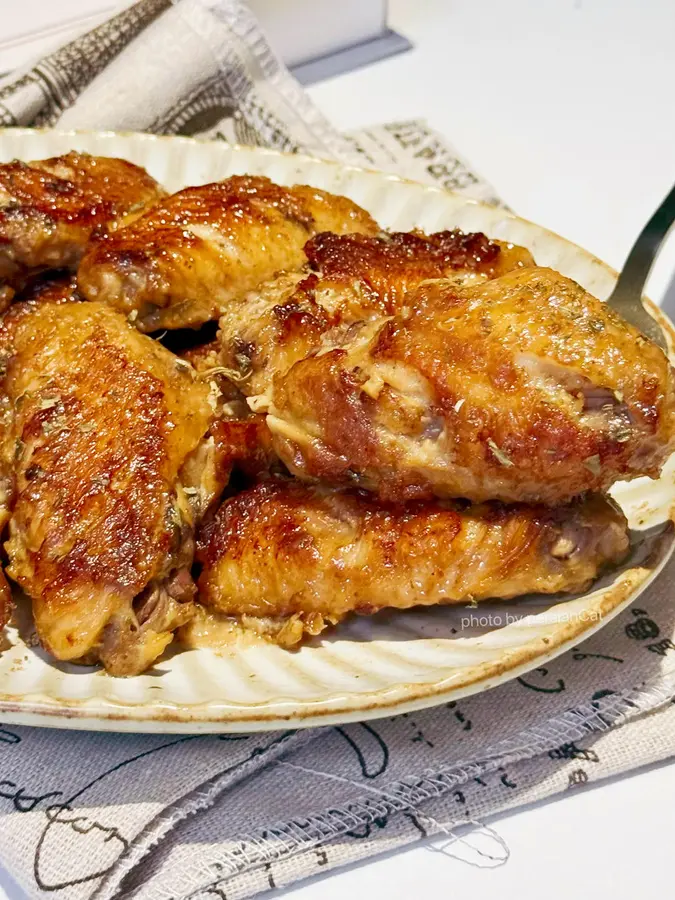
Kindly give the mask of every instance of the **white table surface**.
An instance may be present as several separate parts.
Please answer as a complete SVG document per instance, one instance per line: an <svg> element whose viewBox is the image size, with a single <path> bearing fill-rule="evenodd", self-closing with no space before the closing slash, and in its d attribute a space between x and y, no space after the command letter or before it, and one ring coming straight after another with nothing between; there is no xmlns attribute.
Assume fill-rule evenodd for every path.
<svg viewBox="0 0 675 900"><path fill-rule="evenodd" d="M675 119L671 94L675 83L675 2L667 0L392 0L390 24L415 42L414 51L310 88L313 99L339 127L348 128L394 119L422 117L451 138L515 210L581 244L618 268L641 226L675 181ZM478 869L439 849L440 840L354 867L275 895L300 900L342 900L346 897L428 898L501 896L532 900L611 895L616 900L650 893L672 882L672 837L675 832L675 765L664 764L498 818L491 824L510 847L509 863L493 870ZM650 284L650 295L675 313L675 236L662 254ZM0 899L21 897L0 870Z"/></svg>

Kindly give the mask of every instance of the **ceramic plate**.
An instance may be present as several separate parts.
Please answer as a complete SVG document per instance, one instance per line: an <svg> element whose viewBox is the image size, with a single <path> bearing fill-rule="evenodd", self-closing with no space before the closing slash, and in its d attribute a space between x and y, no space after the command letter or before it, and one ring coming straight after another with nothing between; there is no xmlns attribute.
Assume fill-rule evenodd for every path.
<svg viewBox="0 0 675 900"><path fill-rule="evenodd" d="M0 657L0 713L4 722L89 729L158 732L250 731L292 726L309 726L365 719L425 707L488 689L552 658L597 629L645 589L673 548L673 532L669 517L675 502L673 459L658 482L639 479L613 490L634 529L634 550L628 562L596 584L591 592L571 598L530 597L469 608L439 608L356 617L316 642L292 653L268 644L232 646L217 653L206 649L178 651L160 660L149 673L129 679L114 679L97 670L54 662L38 649L26 646L14 629L9 631L10 646ZM456 227L525 245L539 262L570 276L599 298L609 296L616 273L593 256L551 232L505 212L447 192L382 174L305 157L181 138L127 134L0 130L0 160L45 158L74 149L125 158L143 166L170 190L220 179L235 173L263 174L283 184L303 182L348 196L369 210L383 226L401 231L417 227L428 232Z"/></svg>

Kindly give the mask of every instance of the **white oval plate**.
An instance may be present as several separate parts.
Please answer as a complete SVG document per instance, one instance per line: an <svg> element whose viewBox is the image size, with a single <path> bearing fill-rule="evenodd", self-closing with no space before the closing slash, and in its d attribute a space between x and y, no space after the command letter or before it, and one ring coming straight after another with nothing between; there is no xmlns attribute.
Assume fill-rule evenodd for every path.
<svg viewBox="0 0 675 900"><path fill-rule="evenodd" d="M592 592L573 598L530 597L478 607L447 607L354 618L320 640L293 653L268 644L229 647L217 653L206 649L178 651L160 660L149 673L129 679L114 679L97 670L55 662L40 650L26 646L14 629L9 630L10 647L0 657L0 715L8 723L133 732L203 732L264 730L278 727L319 725L366 719L430 706L490 688L552 658L597 629L643 591L673 549L673 530L668 519L675 500L673 459L658 482L642 479L617 487L613 492L636 532L635 550L628 563L596 584ZM283 184L306 183L348 196L368 209L384 227L401 231L417 227L428 232L457 227L528 246L538 263L556 268L602 299L608 297L617 273L590 254L553 233L509 213L454 194L387 175L306 157L182 138L110 133L65 133L11 129L0 132L0 161L40 159L77 149L101 155L118 156L140 164L169 189L218 180L235 173L263 174Z"/></svg>

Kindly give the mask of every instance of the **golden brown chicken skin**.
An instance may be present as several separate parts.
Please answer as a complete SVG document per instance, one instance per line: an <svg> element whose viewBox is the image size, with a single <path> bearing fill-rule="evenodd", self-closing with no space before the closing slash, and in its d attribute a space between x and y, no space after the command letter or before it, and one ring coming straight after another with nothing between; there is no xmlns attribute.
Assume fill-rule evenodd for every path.
<svg viewBox="0 0 675 900"><path fill-rule="evenodd" d="M303 246L310 237L320 231L376 233L378 227L369 214L348 199L307 186L282 187L261 176L233 176L222 182L187 188L173 195L128 227L95 242L84 257L77 276L80 289L89 300L101 300L130 316L141 331L193 327L217 317L227 303L283 269L295 269L305 262Z"/></svg>
<svg viewBox="0 0 675 900"><path fill-rule="evenodd" d="M76 302L69 286L55 285L10 308L0 326L0 346L5 372L1 388L12 403L10 460L4 459L5 470L13 473L9 538L5 545L9 560L8 573L32 600L37 632L46 649L61 660L101 661L111 674L132 675L148 667L171 640L173 631L192 615L194 588L190 572L193 554L193 509L182 483L182 468L200 444L211 419L207 384L197 381L192 370L155 341L140 334L105 304Z"/></svg>
<svg viewBox="0 0 675 900"><path fill-rule="evenodd" d="M228 378L219 362L220 346L216 340L190 348L179 355L191 365L198 379L206 382L209 387L209 400L213 413L208 433L195 452L191 455L183 469L183 480L196 516L199 520L215 507L229 484L234 469L248 480L258 480L266 477L281 466L272 445L272 439L264 415L252 413L247 404L246 399L235 383Z"/></svg>
<svg viewBox="0 0 675 900"><path fill-rule="evenodd" d="M215 509L224 492L230 485L232 473L235 469L248 480L258 480L269 476L281 467L272 446L272 439L264 416L250 414L242 418L217 416L212 422L208 432L198 447L187 460L182 471L182 481L185 493L189 496L194 520L199 521Z"/></svg>
<svg viewBox="0 0 675 900"><path fill-rule="evenodd" d="M549 593L582 591L605 565L620 561L629 549L625 518L614 503L596 494L565 507L481 505L470 507L439 501L394 505L380 503L362 493L344 492L287 481L263 483L226 501L200 536L198 555L203 567L198 583L200 603L216 613L238 617L246 627L268 635L284 646L292 646L306 634L315 634L351 612L370 614L384 608L406 609L418 605L454 604L490 598L507 598L531 592Z"/></svg>
<svg viewBox="0 0 675 900"><path fill-rule="evenodd" d="M0 631L9 623L13 610L13 603L11 589L3 571L0 568Z"/></svg>
<svg viewBox="0 0 675 900"><path fill-rule="evenodd" d="M256 404L259 411L266 409L276 451L293 473L301 477L369 488L390 499L436 496L559 504L588 490L605 490L617 480L657 475L675 445L675 401L673 371L662 351L576 283L547 268L528 268L467 288L440 281L423 285L411 296L407 313L353 326L348 333L325 334L320 350L275 378L272 390Z"/></svg>
<svg viewBox="0 0 675 900"><path fill-rule="evenodd" d="M383 314L392 314L400 310L409 292L423 281L441 278L455 278L459 284L467 285L495 278L514 270L536 265L532 256L526 248L506 242L490 239L482 232L464 232L455 228L426 235L420 231L381 233L376 236L357 234L340 235L328 232L317 235L306 244L305 251L310 269L319 274L322 282L320 292L322 305L330 310L336 307L345 308L344 289L353 290L352 300L358 310L378 310ZM342 289L331 303L329 285Z"/></svg>
<svg viewBox="0 0 675 900"><path fill-rule="evenodd" d="M87 242L95 229L110 229L128 222L166 194L159 184L141 168L121 159L100 157L73 152L60 157L27 163L15 161L0 166L0 304L7 306L15 292L33 273L48 269L75 269Z"/></svg>
<svg viewBox="0 0 675 900"><path fill-rule="evenodd" d="M304 357L319 345L321 337L328 329L380 315L392 315L404 309L410 292L426 281L441 278L452 278L460 284L480 282L535 263L531 255L525 248L488 239L483 233L465 233L455 230L426 235L416 232L369 235L321 233L304 245L308 264L303 271L283 273L228 305L220 320L221 363L231 371L233 378L242 380L241 389L249 394L262 394L276 374L287 371L294 362Z"/></svg>

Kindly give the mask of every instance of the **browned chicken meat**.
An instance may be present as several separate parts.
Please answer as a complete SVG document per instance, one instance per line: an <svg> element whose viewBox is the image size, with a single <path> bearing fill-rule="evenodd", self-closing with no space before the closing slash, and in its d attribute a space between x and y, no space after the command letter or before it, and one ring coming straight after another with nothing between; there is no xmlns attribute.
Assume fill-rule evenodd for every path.
<svg viewBox="0 0 675 900"><path fill-rule="evenodd" d="M4 467L12 476L6 506L11 512L7 548L10 575L32 600L38 634L45 647L60 660L101 661L112 674L129 675L142 671L165 649L175 629L192 615L195 589L192 577L194 507L181 479L184 465L197 451L210 423L209 387L196 378L192 369L153 340L140 334L106 304L74 302L70 286L55 284L38 291L32 299L12 306L0 324L0 350L4 373L1 388L11 404L4 447Z"/></svg>
<svg viewBox="0 0 675 900"><path fill-rule="evenodd" d="M220 320L221 362L247 394L262 394L276 374L283 373L319 345L321 337L327 330L379 315L392 315L405 310L408 294L422 282L442 278L451 278L459 284L470 284L496 277L512 270L535 265L531 255L525 248L488 239L484 234L447 231L429 235L414 232L383 234L375 237L361 234L338 235L331 233L318 234L304 246L308 263L304 270L284 273L228 304Z"/></svg>
<svg viewBox="0 0 675 900"><path fill-rule="evenodd" d="M257 480L268 476L280 466L272 447L272 441L264 416L251 414L242 418L215 416L204 440L185 462L182 472L182 480L185 492L189 496L194 518L199 521L213 509L230 483L232 473L235 468L251 480Z"/></svg>
<svg viewBox="0 0 675 900"><path fill-rule="evenodd" d="M352 290L351 302L358 309L377 309L384 314L391 314L399 310L410 290L426 280L453 278L460 284L467 285L495 278L514 270L535 265L532 255L526 248L506 242L490 239L482 232L465 232L455 229L428 234L417 231L381 233L375 237L361 234L340 235L327 232L318 235L306 243L305 252L310 270L321 275L321 303L330 310L339 307L344 309L346 288Z"/></svg>
<svg viewBox="0 0 675 900"><path fill-rule="evenodd" d="M201 535L197 555L203 566L198 582L200 601L217 614L238 617L244 626L266 634L285 647L297 644L305 634L314 635L351 612L370 614L384 608L404 609L417 605L451 604L490 598L507 598L531 592L549 593L584 590L606 564L619 562L628 550L627 523L615 503L596 494L564 507L481 505L468 508L445 501L417 502L406 505L386 505L364 495L287 481L263 483L226 501Z"/></svg>
<svg viewBox="0 0 675 900"><path fill-rule="evenodd" d="M0 570L0 630L6 626L10 620L13 608L11 588L1 568Z"/></svg>
<svg viewBox="0 0 675 900"><path fill-rule="evenodd" d="M408 297L407 308L395 315L326 330L317 349L285 371L282 364L265 394L248 400L259 411L265 411L277 453L293 473L303 478L368 488L389 500L435 496L558 504L589 490L605 490L616 481L644 475L656 477L675 444L675 400L673 371L662 351L573 281L547 268L525 268L467 288L441 280L423 284Z"/></svg>
<svg viewBox="0 0 675 900"><path fill-rule="evenodd" d="M166 193L142 168L120 159L97 157L72 151L64 156L28 163L17 161L0 165L0 307L7 306L16 289L22 287L29 276L45 269L75 268L81 257L85 245L95 229L110 229L129 222Z"/></svg>
<svg viewBox="0 0 675 900"><path fill-rule="evenodd" d="M307 186L281 187L262 176L233 176L222 182L188 188L170 197L128 227L94 242L84 257L78 273L79 288L89 300L101 300L128 315L143 332L194 326L218 317L228 302L284 269L294 269L304 264L303 246L312 235L322 231L375 233L379 228L369 214L348 199Z"/></svg>
<svg viewBox="0 0 675 900"><path fill-rule="evenodd" d="M213 411L212 421L207 435L183 467L183 479L196 515L199 519L212 509L228 486L232 474L235 469L249 480L257 480L268 476L274 470L281 467L272 445L272 439L264 416L251 412L241 391L223 372L223 367L219 365L219 343L214 341L181 352L180 357L192 366L200 379L209 385L209 402Z"/></svg>

